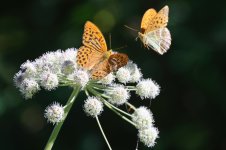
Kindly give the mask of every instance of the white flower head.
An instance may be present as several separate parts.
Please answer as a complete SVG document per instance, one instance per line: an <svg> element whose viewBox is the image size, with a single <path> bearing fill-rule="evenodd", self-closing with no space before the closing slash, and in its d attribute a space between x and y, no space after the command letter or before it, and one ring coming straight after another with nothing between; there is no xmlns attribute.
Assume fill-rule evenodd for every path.
<svg viewBox="0 0 226 150"><path fill-rule="evenodd" d="M75 71L72 75L72 81L73 79L75 83L81 86L83 87L81 88L84 88L88 82L89 80L89 75L87 71L85 70L79 69Z"/></svg>
<svg viewBox="0 0 226 150"><path fill-rule="evenodd" d="M131 80L129 81L132 83L139 82L143 75L140 70L135 63L129 62L126 66L130 71Z"/></svg>
<svg viewBox="0 0 226 150"><path fill-rule="evenodd" d="M53 73L59 73L61 69L62 59L62 51L60 50L58 50L54 52L48 52L44 54L39 58L35 60L35 63L40 72L47 71L51 71Z"/></svg>
<svg viewBox="0 0 226 150"><path fill-rule="evenodd" d="M48 106L45 110L45 112L44 117L47 118L47 121L53 124L54 124L58 123L62 121L64 117L64 109L59 103L55 102L54 103Z"/></svg>
<svg viewBox="0 0 226 150"><path fill-rule="evenodd" d="M106 91L106 96L107 94L110 98L108 99L112 104L121 105L128 101L129 97L130 99L130 94L124 86L115 84L111 89Z"/></svg>
<svg viewBox="0 0 226 150"><path fill-rule="evenodd" d="M71 61L76 65L78 64L76 62L77 58L76 60L77 53L77 49L75 48L70 48L66 49L63 53L63 57L64 61Z"/></svg>
<svg viewBox="0 0 226 150"><path fill-rule="evenodd" d="M25 97L25 99L29 99L33 97L32 96L40 90L40 88L38 84L35 80L29 79L25 78L27 79L24 79L20 87L21 94L22 93Z"/></svg>
<svg viewBox="0 0 226 150"><path fill-rule="evenodd" d="M57 87L59 83L57 75L50 72L45 72L41 74L40 79L41 77L40 81L41 80L40 82L42 87L43 87L47 90L51 90L56 88Z"/></svg>
<svg viewBox="0 0 226 150"><path fill-rule="evenodd" d="M115 77L113 73L109 73L109 74L100 80L99 82L106 85L112 84L112 83L115 79Z"/></svg>
<svg viewBox="0 0 226 150"><path fill-rule="evenodd" d="M138 94L142 99L146 98L150 98L153 99L157 96L159 95L160 91L160 87L157 83L150 79L144 79L140 81L136 86L137 89L136 94Z"/></svg>
<svg viewBox="0 0 226 150"><path fill-rule="evenodd" d="M155 145L156 141L156 140L158 137L159 132L158 129L152 126L149 127L149 128L141 130L139 130L138 136L141 142L148 147L153 147Z"/></svg>
<svg viewBox="0 0 226 150"><path fill-rule="evenodd" d="M72 74L75 70L76 69L76 65L73 61L69 60L65 60L67 61L64 61L61 68L61 72L66 75Z"/></svg>
<svg viewBox="0 0 226 150"><path fill-rule="evenodd" d="M20 88L22 84L22 82L23 82L25 78L25 74L23 73L21 72L23 71L20 71L14 75L14 79L13 79L15 84L17 88Z"/></svg>
<svg viewBox="0 0 226 150"><path fill-rule="evenodd" d="M41 58L44 60L42 61L48 62L55 65L59 65L62 60L61 61L62 57L62 51L60 50L59 50L52 52L48 52L44 54L43 54Z"/></svg>
<svg viewBox="0 0 226 150"><path fill-rule="evenodd" d="M85 99L84 109L85 113L89 116L93 117L94 118L99 115L100 115L103 110L103 105L101 101L100 101L95 97L88 97L86 101Z"/></svg>
<svg viewBox="0 0 226 150"><path fill-rule="evenodd" d="M148 127L153 125L154 119L153 120L153 115L150 110L143 106L142 106L138 108L137 108L133 114L132 117L132 121L137 125L135 126L139 129L144 129L148 128Z"/></svg>
<svg viewBox="0 0 226 150"><path fill-rule="evenodd" d="M119 82L124 83L125 83L129 82L131 78L130 75L130 70L129 69L125 67L121 67L121 69L120 67L116 73L116 76Z"/></svg>
<svg viewBox="0 0 226 150"><path fill-rule="evenodd" d="M21 65L21 67L20 67L22 72L28 77L33 77L36 73L37 71L35 66L34 63L28 60L26 62Z"/></svg>

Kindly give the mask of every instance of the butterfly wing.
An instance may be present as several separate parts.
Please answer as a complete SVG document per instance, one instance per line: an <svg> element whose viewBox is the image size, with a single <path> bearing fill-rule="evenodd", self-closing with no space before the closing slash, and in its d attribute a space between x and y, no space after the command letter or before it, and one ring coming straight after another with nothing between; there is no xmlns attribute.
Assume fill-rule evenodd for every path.
<svg viewBox="0 0 226 150"><path fill-rule="evenodd" d="M154 9L149 9L144 13L141 23L141 32L144 33L144 32L147 28L150 22L154 17L157 13Z"/></svg>
<svg viewBox="0 0 226 150"><path fill-rule="evenodd" d="M128 56L125 54L120 53L116 53L114 54L113 54L107 59L101 62L95 66L93 68L91 72L92 79L96 79L99 80L103 78L109 74L110 72L115 71L116 71L121 67L125 66L128 62Z"/></svg>
<svg viewBox="0 0 226 150"><path fill-rule="evenodd" d="M77 64L82 67L89 70L93 68L96 64L100 62L103 57L103 54L98 51L97 51L91 47L83 46L81 46L78 51L77 54Z"/></svg>
<svg viewBox="0 0 226 150"><path fill-rule="evenodd" d="M110 70L112 71L116 71L120 68L124 66L128 63L128 56L126 54L120 53L115 53L113 54L109 57L108 62L110 66Z"/></svg>
<svg viewBox="0 0 226 150"><path fill-rule="evenodd" d="M96 25L89 21L87 21L84 28L83 39L83 45L86 45L84 46L89 47L97 51L102 53L107 51L107 47L105 39L103 35L99 29Z"/></svg>
<svg viewBox="0 0 226 150"><path fill-rule="evenodd" d="M145 29L145 34L151 31L153 31L159 28L163 28L167 26L168 20L169 8L170 7L166 6L162 8L153 18L149 23L146 30Z"/></svg>
<svg viewBox="0 0 226 150"><path fill-rule="evenodd" d="M150 47L157 52L162 55L163 54L170 48L171 42L171 36L169 30L166 28L161 28L157 29L151 32L147 33L144 37L143 41L146 46L147 44L147 47Z"/></svg>
<svg viewBox="0 0 226 150"><path fill-rule="evenodd" d="M99 80L103 78L109 74L111 72L110 67L108 61L108 59L105 60L99 63L95 66L93 68L91 71L91 78L95 80Z"/></svg>

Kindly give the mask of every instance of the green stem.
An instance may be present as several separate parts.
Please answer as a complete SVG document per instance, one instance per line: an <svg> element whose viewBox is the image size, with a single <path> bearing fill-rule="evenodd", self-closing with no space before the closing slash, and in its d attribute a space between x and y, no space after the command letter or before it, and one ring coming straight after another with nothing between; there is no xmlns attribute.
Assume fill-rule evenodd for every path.
<svg viewBox="0 0 226 150"><path fill-rule="evenodd" d="M128 102L124 103L127 105L135 111L136 109L137 108Z"/></svg>
<svg viewBox="0 0 226 150"><path fill-rule="evenodd" d="M105 100L105 103L109 103L107 104L111 106L111 107L119 112L121 112L121 113L130 117L132 117L132 115L128 113L127 113L124 111L116 107L110 103Z"/></svg>
<svg viewBox="0 0 226 150"><path fill-rule="evenodd" d="M108 146L109 150L113 150L112 149L106 137L101 125L99 120L97 115L96 117L95 117L99 127L104 138Z"/></svg>
<svg viewBox="0 0 226 150"><path fill-rule="evenodd" d="M80 86L76 86L73 91L65 106L66 106L64 110L66 112L64 112L65 114L63 119L60 123L56 124L46 145L44 149L45 150L51 150L58 135L63 124L66 119L69 112L81 88Z"/></svg>

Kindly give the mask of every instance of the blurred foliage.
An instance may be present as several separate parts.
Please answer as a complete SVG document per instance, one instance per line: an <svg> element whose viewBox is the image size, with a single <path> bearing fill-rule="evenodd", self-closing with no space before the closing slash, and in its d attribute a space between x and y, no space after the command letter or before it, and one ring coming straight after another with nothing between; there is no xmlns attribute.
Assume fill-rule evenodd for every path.
<svg viewBox="0 0 226 150"><path fill-rule="evenodd" d="M72 89L67 88L60 88L52 92L41 91L31 100L25 101L13 84L13 76L19 70L19 66L28 59L33 60L45 52L74 47L78 48L81 44L84 23L89 19L97 24L103 32L108 43L110 32L112 36L112 49L128 44L128 47L120 51L128 54L131 59L141 67L145 78L150 77L157 81L162 87L161 94L152 102L151 109L155 115L156 125L160 131L160 139L157 140L157 145L152 149L159 150L226 150L226 128L226 97L224 92L226 83L225 63L226 49L226 1L182 0L155 1L151 0L91 0L87 1L71 0L2 0L0 6L0 132L0 149L5 150L39 150L43 148L50 134L53 127L47 124L43 116L43 112L46 106L54 101L65 103ZM85 150L103 150L107 148L95 120L87 117L82 110L83 101L85 97L81 94L63 127L55 145L54 150L70 150L74 149ZM161 56L152 51L144 49L139 41L134 41L138 34L123 27L124 23L139 30L141 18L146 9L153 7L158 10L165 5L169 5L170 11L169 28L173 38L171 49L165 55ZM100 119L107 136L114 150L135 150L137 130L119 118L106 108ZM144 104L149 105L148 99L141 102L137 96L133 95L132 101L138 105ZM140 144L139 150L149 149Z"/></svg>

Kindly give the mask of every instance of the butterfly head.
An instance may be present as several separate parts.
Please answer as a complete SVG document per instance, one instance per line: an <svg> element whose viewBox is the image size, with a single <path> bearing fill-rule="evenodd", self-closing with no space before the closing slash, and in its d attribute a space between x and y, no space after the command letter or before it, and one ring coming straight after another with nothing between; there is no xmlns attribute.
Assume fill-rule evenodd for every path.
<svg viewBox="0 0 226 150"><path fill-rule="evenodd" d="M138 32L138 38L137 36L136 41L139 37L141 41L143 41L144 35L144 34L140 32Z"/></svg>
<svg viewBox="0 0 226 150"><path fill-rule="evenodd" d="M109 50L105 52L104 55L104 59L108 59L112 54L112 50Z"/></svg>

